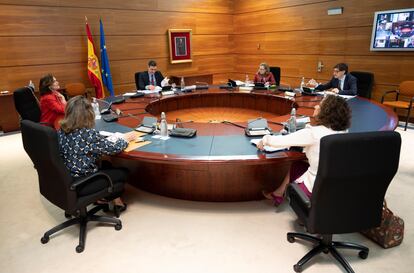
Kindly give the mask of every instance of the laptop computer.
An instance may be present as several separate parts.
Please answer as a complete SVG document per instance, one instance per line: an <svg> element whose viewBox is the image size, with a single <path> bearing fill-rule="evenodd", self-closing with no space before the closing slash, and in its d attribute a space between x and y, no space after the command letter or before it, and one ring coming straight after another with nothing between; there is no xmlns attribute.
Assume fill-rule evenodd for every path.
<svg viewBox="0 0 414 273"><path fill-rule="evenodd" d="M306 87L302 87L302 91L303 89L302 93L303 95L316 96L317 94L314 89L313 89Z"/></svg>
<svg viewBox="0 0 414 273"><path fill-rule="evenodd" d="M143 119L141 124L134 130L145 133L152 133L155 129L155 127L157 123L157 118L153 117L145 116Z"/></svg>
<svg viewBox="0 0 414 273"><path fill-rule="evenodd" d="M254 89L257 90L266 90L269 88L265 87L265 84L261 82L255 82L254 85Z"/></svg>

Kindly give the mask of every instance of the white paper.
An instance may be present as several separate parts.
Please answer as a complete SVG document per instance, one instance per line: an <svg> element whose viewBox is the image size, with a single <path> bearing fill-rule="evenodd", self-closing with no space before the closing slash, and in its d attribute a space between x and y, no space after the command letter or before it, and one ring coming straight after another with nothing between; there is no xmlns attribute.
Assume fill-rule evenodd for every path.
<svg viewBox="0 0 414 273"><path fill-rule="evenodd" d="M347 100L351 99L357 96L353 95L338 95L341 97Z"/></svg>
<svg viewBox="0 0 414 273"><path fill-rule="evenodd" d="M155 139L167 140L171 137L167 136L164 137L160 135L155 135L151 137Z"/></svg>
<svg viewBox="0 0 414 273"><path fill-rule="evenodd" d="M267 146L264 146L264 150L267 152L273 152L285 150L287 148L276 148L269 146L265 145ZM259 139L251 139L250 142L257 146L257 143L259 143L261 139L262 138L257 138Z"/></svg>
<svg viewBox="0 0 414 273"><path fill-rule="evenodd" d="M119 132L116 132L110 135L106 138L107 140L112 142L114 143L118 141L119 139L123 139L124 134Z"/></svg>
<svg viewBox="0 0 414 273"><path fill-rule="evenodd" d="M298 123L310 123L310 118L308 117L300 117L302 118L297 118L296 121Z"/></svg>
<svg viewBox="0 0 414 273"><path fill-rule="evenodd" d="M103 136L107 136L105 137L112 135L113 133L112 132L104 131L99 131L99 133Z"/></svg>
<svg viewBox="0 0 414 273"><path fill-rule="evenodd" d="M131 96L136 95L136 92L126 92L128 93L124 93L123 96Z"/></svg>
<svg viewBox="0 0 414 273"><path fill-rule="evenodd" d="M141 91L145 94L150 94L159 93L160 89L161 91L162 89L160 86L159 89L155 88L154 90L143 90Z"/></svg>

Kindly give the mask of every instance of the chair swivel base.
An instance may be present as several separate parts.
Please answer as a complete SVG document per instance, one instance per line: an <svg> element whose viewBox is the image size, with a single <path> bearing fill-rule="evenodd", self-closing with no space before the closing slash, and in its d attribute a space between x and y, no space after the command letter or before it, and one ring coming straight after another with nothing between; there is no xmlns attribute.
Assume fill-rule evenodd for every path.
<svg viewBox="0 0 414 273"><path fill-rule="evenodd" d="M105 216L101 216L93 215L100 210L104 208L104 206L99 205L87 211L85 207L80 211L80 215L74 218L68 220L58 225L44 233L43 237L41 239L41 243L44 244L48 243L50 236L55 233L68 227L76 224L80 224L79 244L76 248L76 253L82 253L85 247L86 231L87 222L91 221L103 223L115 224L115 230L122 230L122 224L121 220L114 218Z"/></svg>
<svg viewBox="0 0 414 273"><path fill-rule="evenodd" d="M308 261L321 252L327 253L331 253L334 258L345 268L346 272L350 273L354 273L353 269L345 259L337 250L337 248L354 249L359 251L358 255L361 259L365 259L368 257L369 249L366 247L358 244L346 242L342 242L332 241L332 235L324 235L320 238L316 237L306 234L289 232L287 235L287 240L291 243L295 242L295 239L300 239L311 242L317 245L310 251L300 260L293 267L295 272L302 272L302 268Z"/></svg>

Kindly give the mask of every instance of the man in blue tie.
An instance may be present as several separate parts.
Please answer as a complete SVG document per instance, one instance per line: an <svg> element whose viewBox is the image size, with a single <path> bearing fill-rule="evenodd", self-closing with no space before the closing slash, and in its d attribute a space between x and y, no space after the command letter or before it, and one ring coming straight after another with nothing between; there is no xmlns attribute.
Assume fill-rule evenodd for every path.
<svg viewBox="0 0 414 273"><path fill-rule="evenodd" d="M355 77L348 73L348 65L344 63L339 63L333 67L333 77L328 83L324 84L319 84L312 78L308 83L309 86L315 86L315 89L323 91L330 89L330 91L341 95L357 95L357 80Z"/></svg>
<svg viewBox="0 0 414 273"><path fill-rule="evenodd" d="M161 86L161 82L162 82L164 78L161 72L157 70L157 64L154 60L150 60L148 63L148 70L144 72L137 73L136 75L136 81L138 84L137 88L140 90L154 90L156 86ZM137 75L138 73L138 81L137 79Z"/></svg>

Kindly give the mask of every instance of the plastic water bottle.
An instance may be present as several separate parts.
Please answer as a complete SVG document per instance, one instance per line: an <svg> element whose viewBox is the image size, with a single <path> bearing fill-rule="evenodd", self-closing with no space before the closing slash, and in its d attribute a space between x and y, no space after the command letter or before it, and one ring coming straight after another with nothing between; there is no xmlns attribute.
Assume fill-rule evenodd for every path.
<svg viewBox="0 0 414 273"><path fill-rule="evenodd" d="M290 116L288 124L289 124L289 133L293 133L296 132L296 109L294 108L292 108L291 112L291 116Z"/></svg>
<svg viewBox="0 0 414 273"><path fill-rule="evenodd" d="M160 129L160 135L163 137L167 137L168 135L168 127L166 119L166 115L163 111L161 114Z"/></svg>
<svg viewBox="0 0 414 273"><path fill-rule="evenodd" d="M35 86L33 82L32 81L31 79L29 82L29 85L27 85L31 88L32 88L33 93L35 90Z"/></svg>
<svg viewBox="0 0 414 273"><path fill-rule="evenodd" d="M95 97L94 99L93 97L92 106L95 116L95 119L99 119L100 118L100 114L99 105Z"/></svg>
<svg viewBox="0 0 414 273"><path fill-rule="evenodd" d="M182 92L185 88L185 86L184 77L181 77L180 86Z"/></svg>
<svg viewBox="0 0 414 273"><path fill-rule="evenodd" d="M305 79L306 78L302 77L300 85L300 90L303 91L303 87L306 86L305 83Z"/></svg>
<svg viewBox="0 0 414 273"><path fill-rule="evenodd" d="M245 79L245 85L247 86L249 83L249 78L248 74L246 74Z"/></svg>

